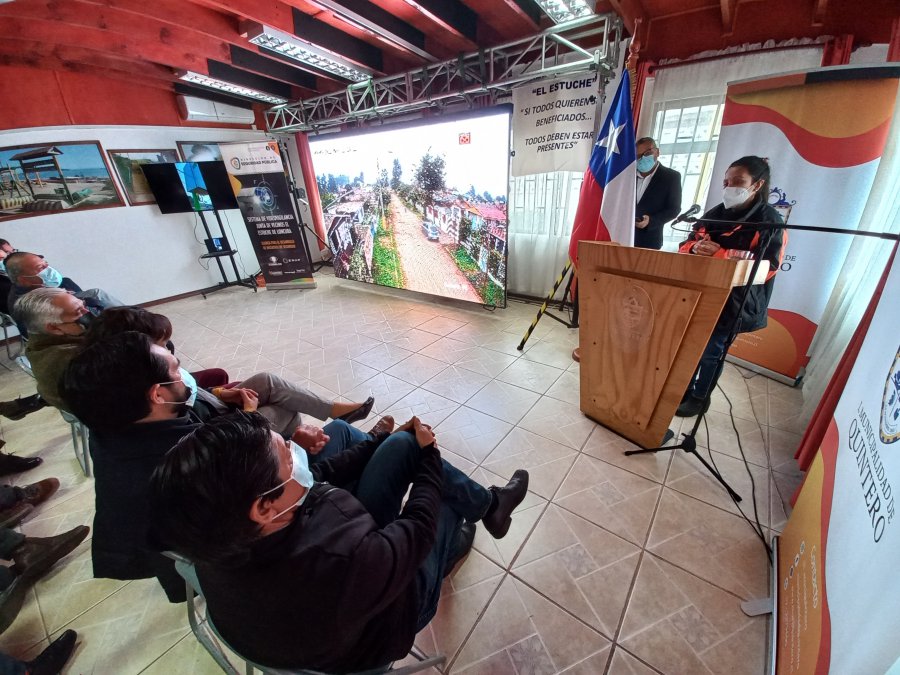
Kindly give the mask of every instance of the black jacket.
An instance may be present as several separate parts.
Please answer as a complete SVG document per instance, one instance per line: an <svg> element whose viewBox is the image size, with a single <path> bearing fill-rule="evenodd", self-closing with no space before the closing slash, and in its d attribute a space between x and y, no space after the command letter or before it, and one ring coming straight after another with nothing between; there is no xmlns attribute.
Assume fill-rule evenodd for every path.
<svg viewBox="0 0 900 675"><path fill-rule="evenodd" d="M171 601L183 601L185 596L184 583L175 571L173 562L159 554L148 544L147 535L149 524L148 499L150 476L165 453L183 437L199 426L197 419L189 414L171 420L134 424L123 430L114 432L91 429L89 440L94 469L96 507L92 536L92 555L94 576L118 579L135 579L157 577Z"/></svg>
<svg viewBox="0 0 900 675"><path fill-rule="evenodd" d="M634 246L643 248L660 249L663 243L663 230L666 223L674 219L680 210L682 196L681 175L678 171L666 167L660 164L657 169L641 198L636 205L635 217L639 220L645 215L650 215L650 224L644 229L635 228L635 237Z"/></svg>
<svg viewBox="0 0 900 675"><path fill-rule="evenodd" d="M397 519L381 530L360 502L348 491L318 482L288 527L254 542L246 560L234 565L197 564L198 575L213 623L229 644L245 657L268 666L282 668L308 668L331 673L355 672L380 666L405 657L414 641L419 608L416 573L435 543L441 496L442 470L438 451L431 446L423 449L417 475L403 511ZM316 480L343 485L357 479L382 438L366 441L311 467Z"/></svg>
<svg viewBox="0 0 900 675"><path fill-rule="evenodd" d="M765 283L752 286L747 302L740 314L740 318L737 333L750 332L764 328L767 324L767 309L774 285L775 275L780 267L784 254L787 237L783 228L771 231L771 237L762 256L768 262L769 274ZM781 216L773 207L763 201L757 201L748 209L736 210L726 209L722 203L710 209L693 227L693 232L680 246L680 252L689 253L693 245L708 232L703 219L755 222L770 222L783 223ZM753 251L755 255L759 255L760 232L738 225L731 229L719 224L709 223L709 238L721 246L720 257L725 257L725 252L729 249ZM743 287L737 287L730 293L716 326L716 330L729 328L737 315L744 291Z"/></svg>

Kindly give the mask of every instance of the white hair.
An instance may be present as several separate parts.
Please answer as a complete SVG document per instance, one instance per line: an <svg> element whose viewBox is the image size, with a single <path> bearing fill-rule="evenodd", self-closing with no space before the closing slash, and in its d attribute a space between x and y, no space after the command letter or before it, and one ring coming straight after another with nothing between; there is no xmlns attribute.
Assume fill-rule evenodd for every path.
<svg viewBox="0 0 900 675"><path fill-rule="evenodd" d="M13 310L14 317L19 324L24 324L29 334L45 334L47 323L61 323L64 308L56 304L55 299L69 294L65 289L57 288L40 287L32 290L19 298L15 303Z"/></svg>

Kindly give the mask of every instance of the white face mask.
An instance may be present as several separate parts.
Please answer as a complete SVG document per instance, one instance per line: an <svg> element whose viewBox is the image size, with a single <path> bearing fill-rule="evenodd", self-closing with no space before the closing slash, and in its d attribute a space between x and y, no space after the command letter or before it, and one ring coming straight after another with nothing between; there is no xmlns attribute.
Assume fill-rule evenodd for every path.
<svg viewBox="0 0 900 675"><path fill-rule="evenodd" d="M750 199L753 193L748 188L738 187L726 187L723 191L723 203L726 208L731 209L741 205Z"/></svg>
<svg viewBox="0 0 900 675"><path fill-rule="evenodd" d="M293 441L290 441L292 460L292 470L291 475L288 479L259 495L258 498L262 497L282 487L292 480L296 482L305 489L303 494L298 501L279 512L272 519L273 521L285 513L302 505L309 493L310 488L314 485L314 478L309 468L307 455L306 451Z"/></svg>
<svg viewBox="0 0 900 675"><path fill-rule="evenodd" d="M197 397L197 383L193 375L184 369L179 367L180 380L176 380L159 383L161 385L173 384L179 382L183 383L186 387L188 391L188 398L184 401L178 401L164 402L167 403L179 405L183 404L189 407L193 406Z"/></svg>

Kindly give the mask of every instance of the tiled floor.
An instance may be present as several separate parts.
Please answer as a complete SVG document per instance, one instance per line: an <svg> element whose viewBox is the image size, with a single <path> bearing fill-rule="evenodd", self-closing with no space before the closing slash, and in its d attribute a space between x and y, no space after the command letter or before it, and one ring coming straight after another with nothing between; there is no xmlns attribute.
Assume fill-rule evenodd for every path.
<svg viewBox="0 0 900 675"><path fill-rule="evenodd" d="M497 542L479 528L473 552L446 583L438 615L417 640L426 651L446 654L449 673L506 674L763 674L767 656L767 618L746 618L739 609L740 600L767 594L768 568L764 549L729 498L693 456L669 452L625 458L629 443L583 417L578 410L578 367L569 357L578 335L547 319L539 324L523 355L515 349L537 308L519 303L491 313L474 306L433 302L414 295L371 288L321 275L318 290L251 293L241 289L177 301L155 308L173 319L175 344L186 368L224 367L235 380L269 369L330 397L359 400L375 395L377 414L390 413L401 422L414 413L434 426L444 456L483 484L502 483L520 466L531 472L531 491L516 513L508 536ZM215 673L218 669L189 633L183 606L169 605L154 580L125 582L93 579L87 541L35 587L15 624L0 639L0 650L28 658L68 627L78 629L81 641L67 673ZM767 533L780 530L786 519L784 504L801 479L792 456L799 440L800 392L729 366L723 378L754 484L743 463L724 395L717 392L699 443L745 500L741 503L751 516L754 486L760 522ZM67 426L55 411L46 409L17 422L1 421L7 451L44 456L42 467L8 482L24 483L55 475L63 482L60 492L21 526L26 535L50 535L93 520L93 482L80 475ZM14 367L0 374L0 400L33 393L31 379Z"/></svg>

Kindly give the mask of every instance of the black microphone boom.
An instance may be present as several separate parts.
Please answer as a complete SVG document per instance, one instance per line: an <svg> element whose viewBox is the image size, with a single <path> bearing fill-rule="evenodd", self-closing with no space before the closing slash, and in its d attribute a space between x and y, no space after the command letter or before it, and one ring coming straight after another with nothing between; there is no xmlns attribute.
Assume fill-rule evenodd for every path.
<svg viewBox="0 0 900 675"><path fill-rule="evenodd" d="M672 224L676 224L682 222L688 221L690 218L693 222L692 216L700 212L702 207L698 204L694 204L686 211L678 216Z"/></svg>

